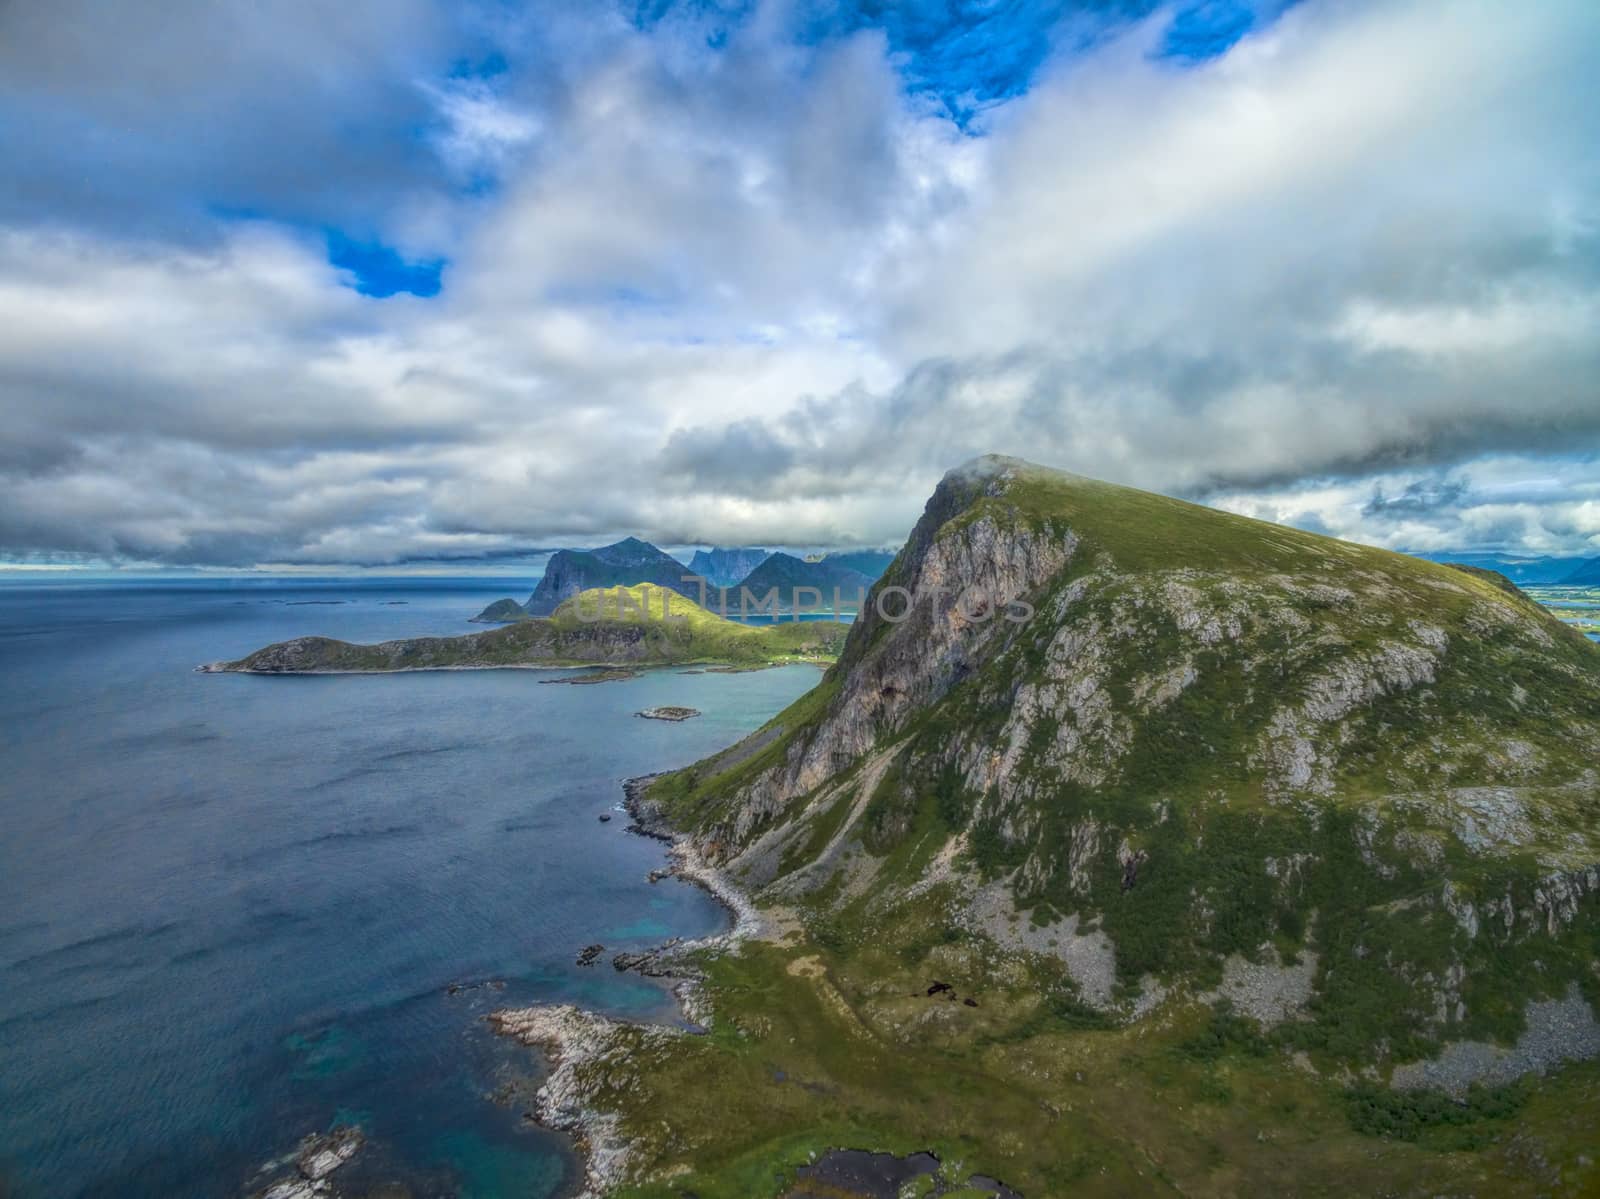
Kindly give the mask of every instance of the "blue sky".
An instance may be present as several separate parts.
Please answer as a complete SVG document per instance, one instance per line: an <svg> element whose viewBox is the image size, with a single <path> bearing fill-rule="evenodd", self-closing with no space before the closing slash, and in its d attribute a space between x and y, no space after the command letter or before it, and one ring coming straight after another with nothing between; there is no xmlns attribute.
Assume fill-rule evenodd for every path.
<svg viewBox="0 0 1600 1199"><path fill-rule="evenodd" d="M513 563L537 548L636 533L665 543L880 544L903 535L940 472L975 453L1001 451L1398 549L1600 555L1600 129L1592 99L1600 19L1591 4L1554 0L1525 12L1478 0L1102 3L1025 0L549 3L352 0L333 9L307 1L171 0L155 16L104 0L0 8L0 561L224 567Z"/></svg>

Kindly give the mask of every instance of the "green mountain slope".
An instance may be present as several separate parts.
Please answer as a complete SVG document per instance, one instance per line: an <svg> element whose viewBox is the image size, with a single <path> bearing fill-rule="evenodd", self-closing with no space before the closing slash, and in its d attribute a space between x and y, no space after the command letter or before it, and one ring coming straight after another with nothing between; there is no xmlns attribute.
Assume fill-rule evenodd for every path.
<svg viewBox="0 0 1600 1199"><path fill-rule="evenodd" d="M884 582L917 597L907 620L865 612L820 691L777 720L754 755L740 749L661 782L652 794L752 885L861 921L926 888L930 862L1045 922L1099 923L1115 966L1110 992L1099 977L1084 984L1099 1007L1127 1007L1176 980L1217 981L1229 955L1254 955L1267 943L1319 952L1320 1038L1352 1053L1517 1030L1522 1002L1491 983L1525 929L1590 911L1600 857L1600 652L1496 575L1438 565L1004 460L987 460L946 478ZM1576 944L1543 967L1538 994L1594 983L1592 953ZM1403 901L1381 969L1372 966L1374 905ZM1347 1009L1385 996L1352 1037ZM1445 988L1438 972L1470 962L1479 968ZM1006 619L1012 603L1031 606L1031 620Z"/></svg>
<svg viewBox="0 0 1600 1199"><path fill-rule="evenodd" d="M299 638L263 648L241 660L208 668L217 671L257 673L370 672L422 669L592 665L643 666L696 663L750 665L834 657L844 639L845 625L827 621L749 626L721 618L676 593L646 584L630 588L591 589L565 601L550 618L527 618L492 630L455 637L427 637L361 645L320 637Z"/></svg>

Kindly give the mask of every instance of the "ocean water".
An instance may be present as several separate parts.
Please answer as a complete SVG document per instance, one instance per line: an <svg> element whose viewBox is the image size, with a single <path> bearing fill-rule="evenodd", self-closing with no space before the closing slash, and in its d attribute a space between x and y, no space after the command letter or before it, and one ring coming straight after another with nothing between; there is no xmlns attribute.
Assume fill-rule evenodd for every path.
<svg viewBox="0 0 1600 1199"><path fill-rule="evenodd" d="M489 1034L481 1017L500 1005L569 999L623 1015L667 1017L673 1008L654 983L572 961L586 942L628 949L724 928L726 915L698 888L645 878L663 859L661 846L596 818L618 802L622 778L690 762L756 727L818 681L813 666L737 674L648 673L635 680L591 686L545 685L560 672L504 671L282 678L195 674L194 666L310 632L357 640L470 630L466 618L519 584L465 579L0 584L0 1194L20 1196L235 1196L306 1133L357 1119L372 1140L338 1179L346 1194L400 1180L416 1195L533 1199L566 1193L575 1169L562 1143L522 1118L542 1069L536 1055ZM636 719L638 709L668 702L702 709L703 717L680 724Z"/></svg>

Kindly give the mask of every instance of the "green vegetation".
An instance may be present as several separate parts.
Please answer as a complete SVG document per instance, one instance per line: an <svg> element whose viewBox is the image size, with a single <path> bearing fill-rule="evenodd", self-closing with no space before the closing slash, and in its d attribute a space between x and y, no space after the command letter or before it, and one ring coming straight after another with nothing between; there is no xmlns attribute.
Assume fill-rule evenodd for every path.
<svg viewBox="0 0 1600 1199"><path fill-rule="evenodd" d="M759 626L727 621L668 589L645 584L586 591L566 601L548 618L522 620L489 631L456 637L427 637L360 646L327 638L302 638L269 646L221 669L276 673L583 665L638 666L705 664L756 666L799 661L829 661L837 655L848 627L833 621L781 622Z"/></svg>
<svg viewBox="0 0 1600 1199"><path fill-rule="evenodd" d="M648 795L794 933L706 963L713 1034L660 1045L594 1085L638 1146L646 1196L781 1196L806 1155L832 1146L933 1152L1038 1197L1071 1194L1577 1193L1600 1182L1585 1156L1600 1109L1600 1066L1570 1066L1541 1087L1472 1091L1462 1103L1438 1093L1388 1090L1389 1071L1461 1039L1510 1043L1524 1031L1529 1001L1579 993L1600 1002L1600 894L1588 869L1600 860L1600 650L1499 575L1412 559L1004 460L948 476L883 582L916 590L980 579L1033 607L1033 621L977 623L946 605L897 624L865 612L821 685L739 746L655 782ZM1229 977L1298 968L1310 991L1277 1015Z"/></svg>
<svg viewBox="0 0 1600 1199"><path fill-rule="evenodd" d="M1465 1099L1457 1101L1433 1091L1397 1091L1360 1081L1345 1092L1345 1106L1352 1127L1364 1134L1414 1142L1428 1140L1440 1148L1479 1149L1490 1143L1490 1126L1503 1126L1525 1108L1530 1088L1525 1082L1496 1088L1471 1087Z"/></svg>
<svg viewBox="0 0 1600 1199"><path fill-rule="evenodd" d="M1593 1120L1600 1115L1600 1066L1573 1067L1539 1087L1474 1091L1462 1105L1432 1092L1397 1093L1363 1082L1350 1087L1291 1066L1242 1018L1229 1024L1202 1010L1182 1009L1156 1027L1084 1028L1045 1009L1029 976L984 960L974 945L944 946L909 966L885 948L842 954L814 945L757 945L706 964L717 1013L712 1033L618 1055L590 1075L601 1105L619 1112L647 1170L671 1177L619 1191L628 1199L756 1199L787 1194L807 1157L841 1145L904 1154L931 1149L958 1175L987 1173L1029 1196L1294 1193L1306 1195L1581 1194L1600 1180L1591 1156ZM923 994L931 978L949 981L980 1006ZM896 940L908 930L897 925L883 934Z"/></svg>

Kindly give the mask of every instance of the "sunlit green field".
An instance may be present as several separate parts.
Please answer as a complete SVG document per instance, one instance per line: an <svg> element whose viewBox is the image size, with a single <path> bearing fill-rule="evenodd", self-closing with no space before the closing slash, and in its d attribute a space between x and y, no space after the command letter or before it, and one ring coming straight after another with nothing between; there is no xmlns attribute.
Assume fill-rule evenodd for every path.
<svg viewBox="0 0 1600 1199"><path fill-rule="evenodd" d="M1596 640L1600 640L1600 586L1555 586L1535 587L1529 586L1522 589L1531 597L1550 610L1562 620Z"/></svg>

